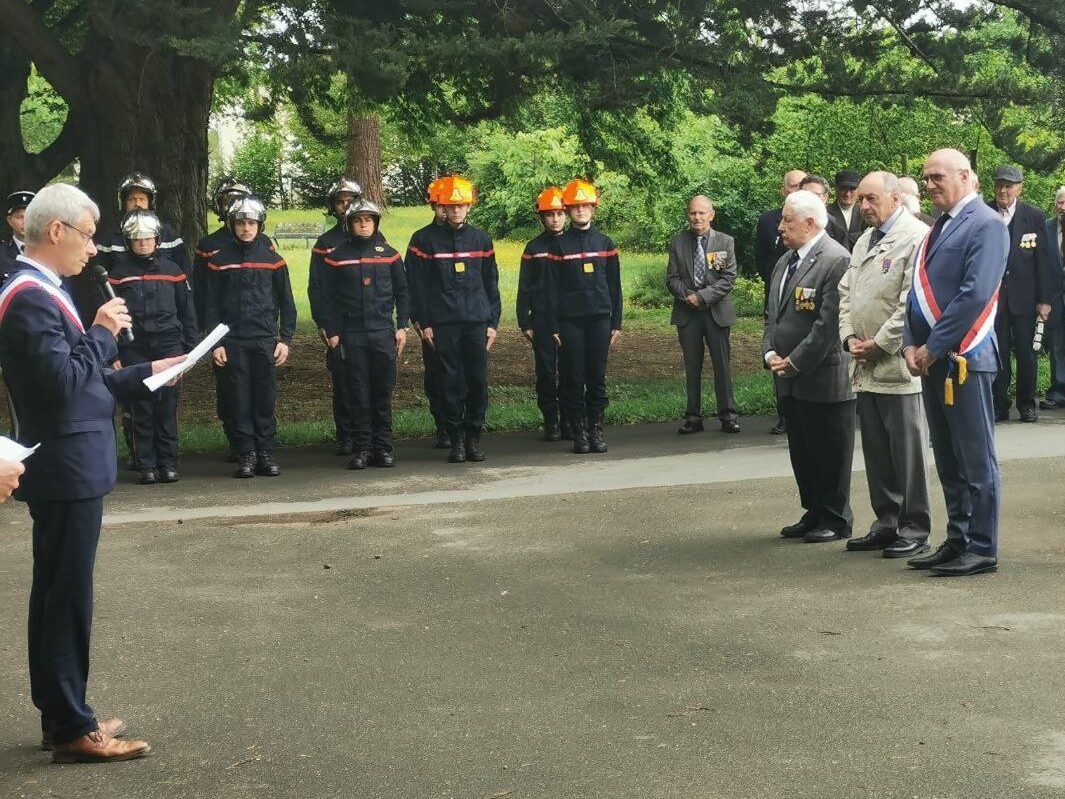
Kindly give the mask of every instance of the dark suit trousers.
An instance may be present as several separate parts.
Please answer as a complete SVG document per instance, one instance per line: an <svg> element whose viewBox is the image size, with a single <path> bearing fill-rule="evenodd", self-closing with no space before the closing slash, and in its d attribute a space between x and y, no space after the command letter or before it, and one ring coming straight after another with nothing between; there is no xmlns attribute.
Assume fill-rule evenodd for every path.
<svg viewBox="0 0 1065 799"><path fill-rule="evenodd" d="M932 446L948 514L947 537L957 548L988 556L996 556L1001 488L999 469L995 449L992 389L993 375L987 372L970 372L964 386L955 385L953 406L943 405L946 368L940 361L933 365L930 376L922 378L922 393Z"/></svg>
<svg viewBox="0 0 1065 799"><path fill-rule="evenodd" d="M562 344L559 353L561 364L563 399L566 417L572 423L584 421L591 425L602 416L608 404L606 385L606 371L610 345L611 321L608 315L599 317L559 319L559 333Z"/></svg>
<svg viewBox="0 0 1065 799"><path fill-rule="evenodd" d="M1029 314L1010 314L1004 300L1000 299L998 312L995 323L995 330L999 348L999 369L993 384L994 409L997 415L1008 412L1010 405L1008 390L1012 377L1011 351L1015 355L1017 370L1015 397L1018 409L1035 408L1037 363L1036 354L1032 348L1036 324L1034 307Z"/></svg>
<svg viewBox="0 0 1065 799"><path fill-rule="evenodd" d="M487 324L482 322L460 322L433 326L435 348L439 361L443 407L447 429L453 441L466 434L479 435L484 425L488 403L488 353L486 349Z"/></svg>
<svg viewBox="0 0 1065 799"><path fill-rule="evenodd" d="M346 383L345 392L350 399L352 441L357 450L378 450L391 451L393 446L392 423L392 395L396 385L397 363L395 332L390 329L357 333L345 333L342 338L344 375Z"/></svg>
<svg viewBox="0 0 1065 799"><path fill-rule="evenodd" d="M446 430L447 426L443 403L441 369L438 356L435 349L421 338L421 347L423 366L423 389L429 405L429 410L433 418L438 432Z"/></svg>
<svg viewBox="0 0 1065 799"><path fill-rule="evenodd" d="M532 346L534 357L537 403L546 424L557 424L560 420L561 384L559 369L559 356L558 347L547 325L537 325L534 321Z"/></svg>
<svg viewBox="0 0 1065 799"><path fill-rule="evenodd" d="M165 386L147 396L127 404L130 417L130 449L137 468L142 470L153 469L162 466L176 466L178 455L178 427L177 422L178 386ZM150 362L158 359L183 354L182 342L176 337L155 337L139 334L134 342L120 346L119 357L124 366Z"/></svg>
<svg viewBox="0 0 1065 799"><path fill-rule="evenodd" d="M33 575L29 606L28 647L32 701L41 712L43 732L57 744L70 742L96 729L96 716L86 702L93 606L93 571L102 518L103 498L84 500L60 502L29 502L29 508L33 523Z"/></svg>
<svg viewBox="0 0 1065 799"><path fill-rule="evenodd" d="M276 387L275 367L273 353L277 342L271 338L255 339L226 339L224 343L227 359L226 366L222 369L226 414L231 420L233 432L231 443L236 452L269 451L276 447L276 419L275 415Z"/></svg>
<svg viewBox="0 0 1065 799"><path fill-rule="evenodd" d="M804 512L802 519L820 529L828 529L838 532L851 532L854 516L849 501L856 421L856 404L854 399L833 403L812 402L781 395L779 399L788 431L789 453Z"/></svg>
<svg viewBox="0 0 1065 799"><path fill-rule="evenodd" d="M325 353L326 368L330 376L332 388L332 406L335 429L336 442L353 441L354 435L352 425L352 410L350 393L347 387L344 368L344 360L340 355L339 348L333 348L327 347Z"/></svg>
<svg viewBox="0 0 1065 799"><path fill-rule="evenodd" d="M1045 398L1061 404L1065 404L1065 304L1060 297L1055 300L1050 317L1045 326L1043 342L1043 347L1048 353L1050 364L1050 385Z"/></svg>
<svg viewBox="0 0 1065 799"><path fill-rule="evenodd" d="M677 325L678 337L682 351L686 378L687 400L686 417L690 419L702 419L702 371L704 360L704 348L709 351L713 367L717 415L720 420L736 420L738 416L735 406L730 368L730 328L718 325L711 314L705 311L689 318L686 325Z"/></svg>

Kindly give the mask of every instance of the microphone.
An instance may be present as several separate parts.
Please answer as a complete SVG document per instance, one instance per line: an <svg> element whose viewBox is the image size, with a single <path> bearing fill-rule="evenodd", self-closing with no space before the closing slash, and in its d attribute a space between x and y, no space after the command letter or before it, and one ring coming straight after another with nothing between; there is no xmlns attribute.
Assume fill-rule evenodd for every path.
<svg viewBox="0 0 1065 799"><path fill-rule="evenodd" d="M92 277L98 284L109 299L116 299L116 295L108 279L108 273L105 267L98 263L91 265L90 269ZM129 329L122 329L117 338L124 343L132 343L134 340L133 332Z"/></svg>

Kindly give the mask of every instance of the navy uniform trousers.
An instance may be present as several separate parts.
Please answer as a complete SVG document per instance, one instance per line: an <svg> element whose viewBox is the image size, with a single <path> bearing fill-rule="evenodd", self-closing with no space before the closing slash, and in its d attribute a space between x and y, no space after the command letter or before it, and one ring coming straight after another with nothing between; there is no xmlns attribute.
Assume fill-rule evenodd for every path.
<svg viewBox="0 0 1065 799"><path fill-rule="evenodd" d="M420 337L423 366L423 389L428 402L430 412L436 426L437 432L447 431L447 422L444 409L441 368L438 355L435 349Z"/></svg>
<svg viewBox="0 0 1065 799"><path fill-rule="evenodd" d="M178 438L177 411L179 390L177 386L164 386L146 397L126 403L130 419L130 434L128 442L132 456L138 469L143 470L176 466L178 455ZM152 336L141 332L132 343L124 343L119 348L120 360L124 366L151 362L158 359L183 354L182 344L179 337Z"/></svg>
<svg viewBox="0 0 1065 799"><path fill-rule="evenodd" d="M487 322L456 322L432 325L435 347L440 368L443 408L448 431L453 441L461 439L464 435L479 435L484 425L488 402L488 381Z"/></svg>
<svg viewBox="0 0 1065 799"><path fill-rule="evenodd" d="M922 394L937 471L943 490L948 515L947 536L956 549L996 558L1001 490L999 469L994 442L994 415L993 386L995 372L970 372L964 385L955 385L953 406L944 405L944 389L947 366L945 361L936 361L930 371L930 375L922 378L923 388Z"/></svg>
<svg viewBox="0 0 1065 799"><path fill-rule="evenodd" d="M564 408L567 419L572 423L585 422L590 425L600 420L608 404L606 384L606 372L610 346L611 318L607 315L593 317L559 318L558 325L561 346L559 350L560 368Z"/></svg>
<svg viewBox="0 0 1065 799"><path fill-rule="evenodd" d="M338 443L354 441L353 415L352 399L346 381L344 360L337 348L326 347L325 354L326 366L332 385L332 406L335 429L335 436Z"/></svg>
<svg viewBox="0 0 1065 799"><path fill-rule="evenodd" d="M563 394L562 377L559 371L559 349L554 339L549 325L542 322L538 323L534 316L532 346L534 355L535 383L538 407L546 424L554 424L562 422L566 417L564 412L560 412Z"/></svg>
<svg viewBox="0 0 1065 799"><path fill-rule="evenodd" d="M352 442L356 450L392 451L393 445L391 401L396 382L397 358L395 332L390 329L359 332L345 332L342 336L343 346L337 356L343 365L346 395L350 398Z"/></svg>
<svg viewBox="0 0 1065 799"><path fill-rule="evenodd" d="M271 451L276 447L276 420L275 413L276 391L276 370L273 353L277 342L272 338L236 339L227 337L224 341L227 361L221 372L225 413L232 423L231 445L236 453Z"/></svg>

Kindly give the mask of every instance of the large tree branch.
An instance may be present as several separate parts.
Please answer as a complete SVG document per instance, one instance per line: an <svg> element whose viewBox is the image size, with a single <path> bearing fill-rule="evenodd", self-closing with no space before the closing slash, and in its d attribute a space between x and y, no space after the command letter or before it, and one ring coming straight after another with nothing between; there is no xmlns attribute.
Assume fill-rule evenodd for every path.
<svg viewBox="0 0 1065 799"><path fill-rule="evenodd" d="M1058 34L1065 34L1065 16L1054 16L1049 10L1045 11L1021 0L991 0L992 4L1015 10L1049 31Z"/></svg>
<svg viewBox="0 0 1065 799"><path fill-rule="evenodd" d="M82 78L83 72L77 58L68 52L46 23L38 10L23 0L0 0L0 28L8 33L17 45L36 66L38 70L67 102L72 107L87 105L87 90Z"/></svg>
<svg viewBox="0 0 1065 799"><path fill-rule="evenodd" d="M935 100L970 101L1018 101L1016 93L997 91L983 91L969 92L945 89L925 88L853 88L814 86L803 84L791 84L773 81L766 81L769 86L793 95L812 94L829 98L839 97L862 98L929 98Z"/></svg>

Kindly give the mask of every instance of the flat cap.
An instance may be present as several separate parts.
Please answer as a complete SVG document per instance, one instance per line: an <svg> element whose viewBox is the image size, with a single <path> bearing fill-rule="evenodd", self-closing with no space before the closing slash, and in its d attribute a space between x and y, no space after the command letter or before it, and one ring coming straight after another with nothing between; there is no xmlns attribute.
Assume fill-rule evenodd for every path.
<svg viewBox="0 0 1065 799"><path fill-rule="evenodd" d="M838 188L857 188L860 182L861 178L860 174L856 171L852 170L842 170L836 173L834 184Z"/></svg>
<svg viewBox="0 0 1065 799"><path fill-rule="evenodd" d="M993 182L1024 183L1023 173L1020 168L1012 165L1005 165L997 168L993 174Z"/></svg>

